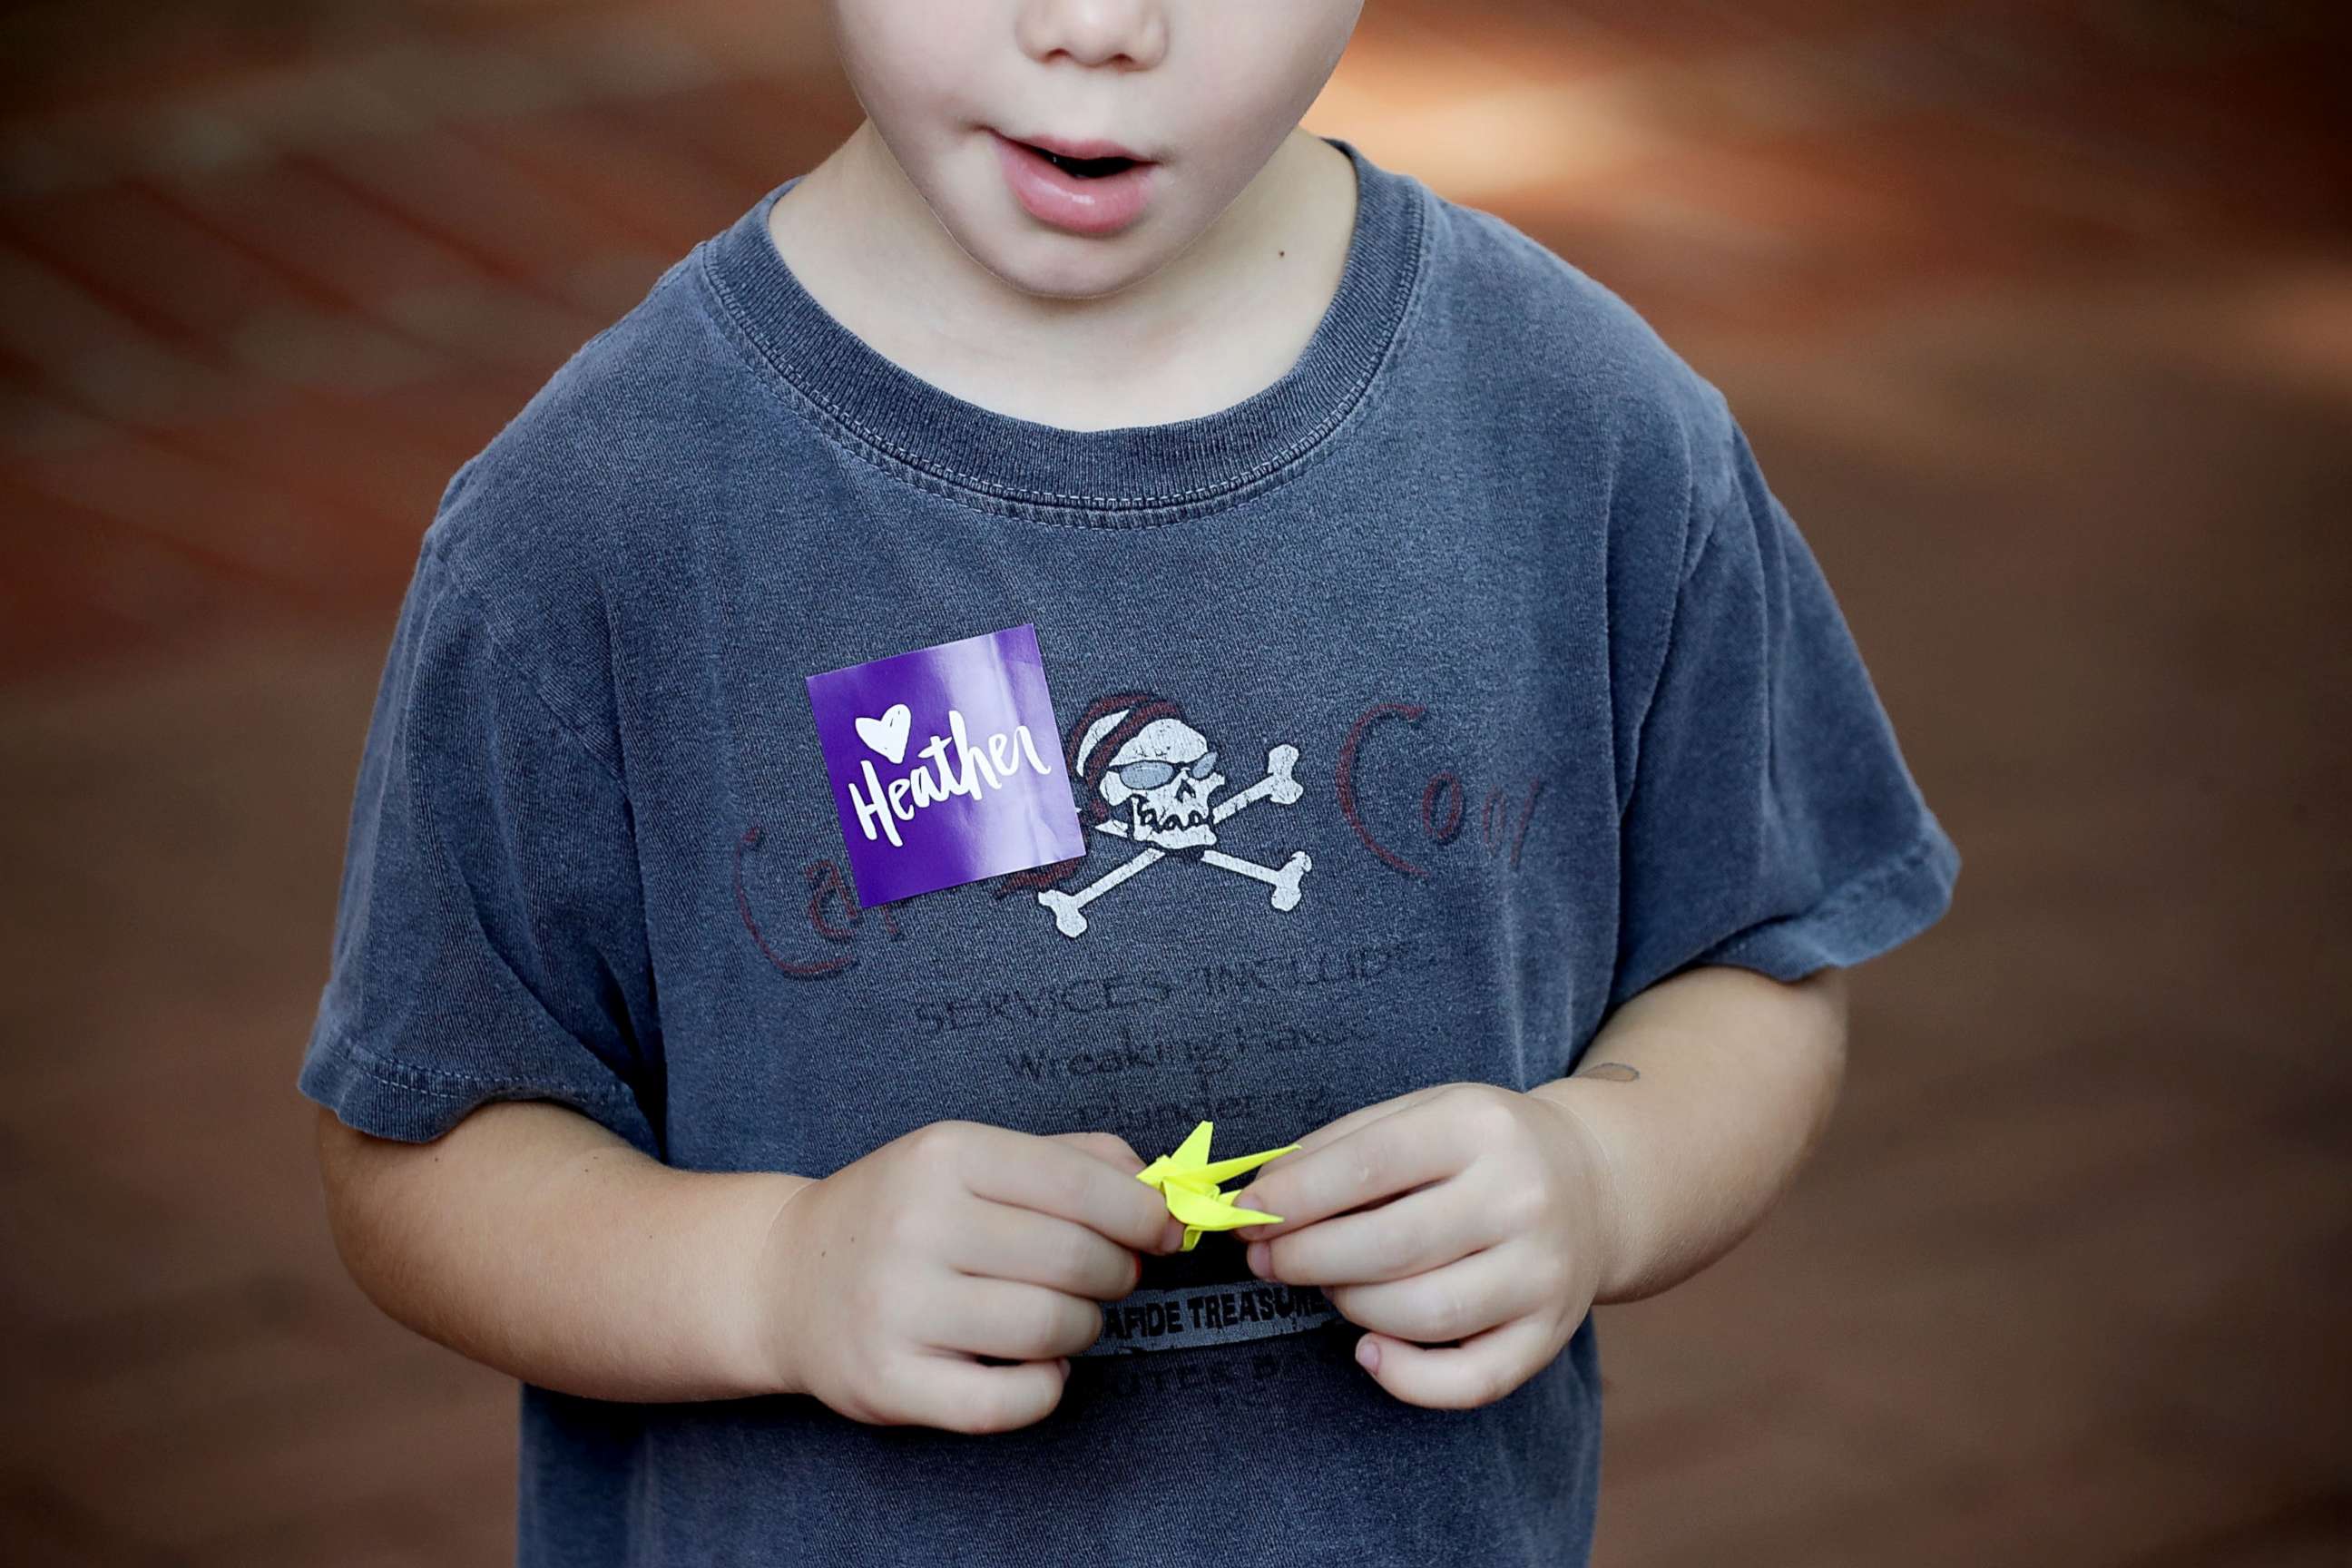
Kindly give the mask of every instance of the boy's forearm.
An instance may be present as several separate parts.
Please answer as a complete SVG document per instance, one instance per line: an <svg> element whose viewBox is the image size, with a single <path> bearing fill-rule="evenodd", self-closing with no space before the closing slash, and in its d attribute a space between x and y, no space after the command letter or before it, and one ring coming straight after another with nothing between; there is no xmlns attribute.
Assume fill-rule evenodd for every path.
<svg viewBox="0 0 2352 1568"><path fill-rule="evenodd" d="M1754 1228L1788 1186L1825 1128L1842 1082L1847 1030L1843 973L1828 969L1790 985L1743 969L1710 966L1686 972L1629 1000L1598 1032L1573 1075L1538 1086L1531 1092L1570 1110L1595 1140L1612 1174L1614 1230L1598 1303L1629 1301L1657 1294L1705 1268Z"/></svg>
<svg viewBox="0 0 2352 1568"><path fill-rule="evenodd" d="M365 1137L321 1112L320 1152L333 1232L348 1268L369 1296L395 1320L476 1360L540 1386L598 1398L640 1401L720 1398L780 1391L789 1381L758 1310L757 1267L772 1218L807 1179L772 1173L721 1174L679 1172L650 1159L587 1118L547 1103L485 1106L436 1142L413 1146Z"/></svg>

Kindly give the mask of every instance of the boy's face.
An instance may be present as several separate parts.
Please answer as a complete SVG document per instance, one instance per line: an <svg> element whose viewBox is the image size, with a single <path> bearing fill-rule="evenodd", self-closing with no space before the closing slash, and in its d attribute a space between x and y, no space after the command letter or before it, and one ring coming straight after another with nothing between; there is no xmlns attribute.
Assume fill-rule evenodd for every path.
<svg viewBox="0 0 2352 1568"><path fill-rule="evenodd" d="M849 83L884 143L951 237L978 261L1013 286L1039 294L1080 297L1108 293L1151 274L1213 224L1294 130L1337 66L1360 12L1363 0L826 0L830 22ZM1097 165L1068 172L1021 143L1045 140L1080 154L1116 150L1148 162L1095 178Z"/></svg>

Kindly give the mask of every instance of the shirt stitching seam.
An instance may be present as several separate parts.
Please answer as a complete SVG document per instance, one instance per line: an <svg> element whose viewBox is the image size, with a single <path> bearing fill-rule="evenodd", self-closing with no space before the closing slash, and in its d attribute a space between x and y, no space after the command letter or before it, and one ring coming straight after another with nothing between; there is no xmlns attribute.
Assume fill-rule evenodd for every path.
<svg viewBox="0 0 2352 1568"><path fill-rule="evenodd" d="M1685 472L1685 492L1680 532L1681 551L1686 561L1679 562L1675 592L1668 598L1658 634L1661 654L1641 719L1635 728L1632 763L1633 782L1618 812L1621 831L1640 792L1642 755L1646 747L1647 734L1675 649L1682 620L1683 595L1692 573L1688 561L1697 491L1696 462L1686 426L1680 433L1683 440Z"/></svg>
<svg viewBox="0 0 2352 1568"><path fill-rule="evenodd" d="M1900 879L1935 852L1939 837L1931 828L1923 826L1912 842L1892 858L1884 859L1851 876L1803 909L1770 920L1757 930L1732 939L1716 950L1719 953L1736 952L1799 924L1814 921L1838 914L1880 887Z"/></svg>
<svg viewBox="0 0 2352 1568"><path fill-rule="evenodd" d="M478 615L480 626L497 658L558 724L569 739L614 784L625 803L629 798L628 785L617 768L606 760L573 721L562 711L541 688L536 671L507 644L490 615L488 602L449 555L443 541L436 538L428 546L427 559L438 564L447 575L451 592L471 602Z"/></svg>
<svg viewBox="0 0 2352 1568"><path fill-rule="evenodd" d="M552 1084L497 1076L431 1068L377 1053L357 1044L348 1032L338 1031L328 1038L327 1050L348 1058L362 1075L387 1087L439 1099L455 1100L467 1098L466 1093L433 1088L430 1081L444 1082L473 1090L551 1092L572 1093L600 1103L635 1104L635 1096L624 1086L586 1084L568 1081Z"/></svg>
<svg viewBox="0 0 2352 1568"><path fill-rule="evenodd" d="M1136 497L1083 496L994 485L945 466L917 458L877 438L824 401L811 395L772 355L751 326L734 293L716 270L713 251L706 247L698 272L722 308L720 319L734 347L767 374L761 381L826 438L902 481L907 477L873 460L866 447L918 475L954 487L944 493L992 515L1005 515L1001 507L978 505L973 495L1009 506L1115 513L1178 510L1229 496L1293 469L1335 437L1361 405L1394 358L1424 290L1428 262L1424 198L1416 190L1412 205L1412 266L1389 297L1398 300L1391 327L1378 354L1324 423L1286 450L1247 472L1186 491ZM1055 518L1034 520L1076 526L1118 526ZM1142 521L1141 526L1163 525L1183 520L1178 516Z"/></svg>

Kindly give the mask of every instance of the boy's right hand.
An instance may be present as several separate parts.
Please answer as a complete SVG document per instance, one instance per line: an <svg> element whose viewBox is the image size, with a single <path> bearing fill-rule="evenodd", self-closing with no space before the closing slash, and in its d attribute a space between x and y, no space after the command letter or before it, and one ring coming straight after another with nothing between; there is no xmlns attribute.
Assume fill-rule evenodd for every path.
<svg viewBox="0 0 2352 1568"><path fill-rule="evenodd" d="M1093 1343L1101 1330L1100 1303L1127 1296L1139 1279L1141 1252L1173 1252L1182 1235L1158 1192L1132 1179L1145 1163L1124 1141L1108 1132L1039 1136L966 1121L930 1123L796 1191L774 1215L761 1259L762 1336L782 1388L813 1394L836 1412L865 1423L925 1425L973 1434L1011 1429L1039 1420L1058 1404L1071 1357ZM982 1354L1017 1364L984 1365Z"/></svg>

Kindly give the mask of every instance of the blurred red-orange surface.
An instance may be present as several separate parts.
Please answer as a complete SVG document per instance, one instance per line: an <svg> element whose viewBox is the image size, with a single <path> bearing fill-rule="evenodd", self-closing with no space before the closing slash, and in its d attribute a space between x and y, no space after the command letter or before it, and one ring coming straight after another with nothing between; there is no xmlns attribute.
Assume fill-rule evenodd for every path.
<svg viewBox="0 0 2352 1568"><path fill-rule="evenodd" d="M1969 861L1946 924L1859 975L1853 1069L1836 1128L1780 1214L1730 1259L1664 1299L1602 1312L1608 1429L1600 1563L2305 1568L2352 1554L2345 1300L2352 1292L2352 1094L2339 917L2347 876L2352 474L2352 195L2327 60L2343 57L2339 6L2280 1L1378 3L1309 124L1514 221L1626 296L1728 394L1837 588L1921 782ZM495 1563L510 1553L513 1387L376 1318L331 1257L291 1078L322 978L351 782L394 607L439 485L581 340L635 300L666 262L822 154L857 121L810 3L49 1L0 13L0 700L11 1042L0 1111L0 1556L97 1564Z"/></svg>

